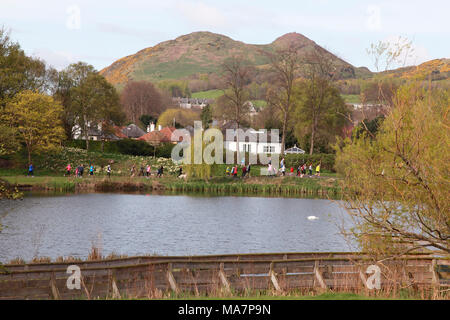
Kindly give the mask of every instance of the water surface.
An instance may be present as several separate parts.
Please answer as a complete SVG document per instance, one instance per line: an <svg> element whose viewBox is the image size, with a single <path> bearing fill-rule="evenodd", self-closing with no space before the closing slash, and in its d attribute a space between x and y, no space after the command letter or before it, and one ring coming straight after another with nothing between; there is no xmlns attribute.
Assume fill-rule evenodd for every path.
<svg viewBox="0 0 450 320"><path fill-rule="evenodd" d="M8 201L0 202L0 222L3 226L0 236L0 261L5 262L17 257L29 260L36 256L46 256L53 259L59 256L86 257L93 244L100 247L105 255L113 252L130 255L150 254L171 255L189 255L239 253L336 251L346 251L353 250L339 233L338 225L345 214L336 203L328 200L244 197L212 197L122 194L82 194L77 195L28 197L20 201ZM310 215L318 216L318 220L307 220Z"/></svg>

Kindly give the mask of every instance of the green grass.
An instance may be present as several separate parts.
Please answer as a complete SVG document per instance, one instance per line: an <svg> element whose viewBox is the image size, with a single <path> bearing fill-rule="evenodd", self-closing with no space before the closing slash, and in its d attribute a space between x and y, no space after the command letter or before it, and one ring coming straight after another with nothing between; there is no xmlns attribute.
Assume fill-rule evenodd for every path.
<svg viewBox="0 0 450 320"><path fill-rule="evenodd" d="M223 91L219 89L215 89L213 90L203 91L192 93L192 98L213 99L216 99L222 95L223 95Z"/></svg>
<svg viewBox="0 0 450 320"><path fill-rule="evenodd" d="M344 94L340 95L342 96L345 102L350 103L361 103L360 96L358 95L352 94L354 95L348 94Z"/></svg>

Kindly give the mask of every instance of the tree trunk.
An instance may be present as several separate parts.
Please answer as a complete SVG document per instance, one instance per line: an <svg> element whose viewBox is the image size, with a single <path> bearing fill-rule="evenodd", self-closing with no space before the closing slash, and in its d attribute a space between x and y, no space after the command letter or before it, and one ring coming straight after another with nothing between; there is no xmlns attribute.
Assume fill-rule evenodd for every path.
<svg viewBox="0 0 450 320"><path fill-rule="evenodd" d="M240 162L240 156L239 139L239 124L237 121L237 126L236 139L237 153L237 157L236 161L238 165Z"/></svg>
<svg viewBox="0 0 450 320"><path fill-rule="evenodd" d="M31 147L29 147L27 148L28 154L28 163L30 166L31 162Z"/></svg>
<svg viewBox="0 0 450 320"><path fill-rule="evenodd" d="M314 147L315 135L316 133L317 117L314 117L312 127L311 133L310 146L310 153L308 154L312 155L313 153Z"/></svg>
<svg viewBox="0 0 450 320"><path fill-rule="evenodd" d="M84 132L86 143L86 149L88 152L89 148L89 138L88 129L85 121L84 126Z"/></svg>
<svg viewBox="0 0 450 320"><path fill-rule="evenodd" d="M284 119L282 128L282 132L281 149L281 154L284 154L285 146L286 131L287 123L287 112L284 112Z"/></svg>

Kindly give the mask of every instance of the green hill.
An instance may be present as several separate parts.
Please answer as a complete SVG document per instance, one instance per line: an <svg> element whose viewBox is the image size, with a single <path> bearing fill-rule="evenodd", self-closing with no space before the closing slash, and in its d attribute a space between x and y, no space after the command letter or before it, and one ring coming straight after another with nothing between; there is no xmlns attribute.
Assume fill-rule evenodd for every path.
<svg viewBox="0 0 450 320"><path fill-rule="evenodd" d="M234 55L242 56L256 66L262 74L268 68L268 61L267 52L272 52L276 49L289 43L294 43L300 47L299 52L306 53L318 44L298 33L287 33L269 44L263 45L248 44L234 40L226 36L209 32L195 32L190 34L181 36L174 40L166 41L140 51L135 54L120 59L100 72L113 84L120 87L130 80L137 80L158 81L170 79L183 80L205 80L212 75L219 76L221 71L221 64L228 58ZM361 74L370 74L370 70L363 68L356 68L333 54L329 53L340 68L342 78L354 78Z"/></svg>

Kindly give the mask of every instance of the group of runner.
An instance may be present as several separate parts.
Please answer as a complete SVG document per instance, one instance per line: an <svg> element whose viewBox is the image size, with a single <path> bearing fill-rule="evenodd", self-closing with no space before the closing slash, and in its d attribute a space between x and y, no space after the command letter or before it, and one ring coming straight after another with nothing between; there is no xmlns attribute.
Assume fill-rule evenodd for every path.
<svg viewBox="0 0 450 320"><path fill-rule="evenodd" d="M148 178L152 175L152 170L151 165L141 165L138 175L138 176L142 176ZM163 176L164 172L164 167L161 165L157 170L155 175L158 177L158 178ZM134 164L130 169L130 176L132 177L136 176L136 167ZM180 172L182 170L180 166Z"/></svg>
<svg viewBox="0 0 450 320"><path fill-rule="evenodd" d="M84 173L85 168L83 164L81 164L75 168L75 177L80 178L82 178ZM70 178L72 171L73 167L72 169L71 163L66 166L66 171L65 176L69 176ZM93 176L95 171L96 171L95 167L91 164L88 168L88 172L90 176Z"/></svg>
<svg viewBox="0 0 450 320"><path fill-rule="evenodd" d="M238 176L238 166L237 164L230 169L230 167L227 167L226 170L226 174L235 178L239 177ZM247 176L248 177L250 177L251 164L246 165L248 166L242 165L241 169L242 173L241 177L244 178Z"/></svg>
<svg viewBox="0 0 450 320"><path fill-rule="evenodd" d="M304 163L303 164L298 166L296 170L296 176L303 177L308 174L309 176L313 176L313 166L312 162L308 163L310 164ZM286 169L285 160L283 157L280 163L280 171L282 176L286 176ZM269 175L276 175L276 169L272 167L271 163L269 161L268 169ZM320 161L319 163L316 167L314 175L320 177L320 173L321 163ZM294 174L294 167L290 167L290 175L293 176Z"/></svg>

